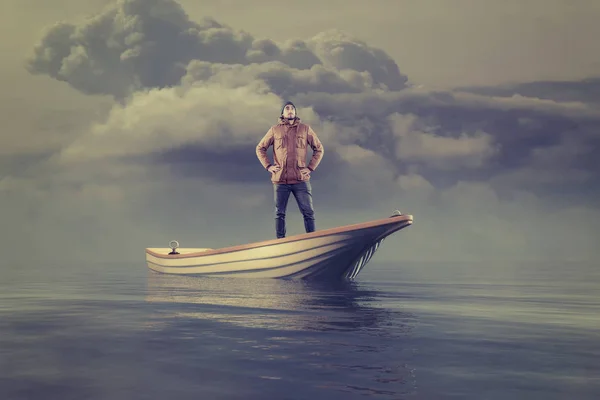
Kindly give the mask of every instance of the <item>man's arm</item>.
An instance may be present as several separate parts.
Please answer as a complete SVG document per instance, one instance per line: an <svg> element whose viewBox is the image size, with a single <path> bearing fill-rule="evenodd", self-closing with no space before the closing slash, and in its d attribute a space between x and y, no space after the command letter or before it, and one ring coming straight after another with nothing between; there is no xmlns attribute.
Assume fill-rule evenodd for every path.
<svg viewBox="0 0 600 400"><path fill-rule="evenodd" d="M256 154L260 162L267 171L271 164L270 163L267 156L267 149L272 145L273 141L273 130L271 127L268 131L258 144L256 148Z"/></svg>
<svg viewBox="0 0 600 400"><path fill-rule="evenodd" d="M316 134L313 129L309 125L307 140L313 151L312 157L307 167L309 170L313 171L316 169L324 155L324 147Z"/></svg>

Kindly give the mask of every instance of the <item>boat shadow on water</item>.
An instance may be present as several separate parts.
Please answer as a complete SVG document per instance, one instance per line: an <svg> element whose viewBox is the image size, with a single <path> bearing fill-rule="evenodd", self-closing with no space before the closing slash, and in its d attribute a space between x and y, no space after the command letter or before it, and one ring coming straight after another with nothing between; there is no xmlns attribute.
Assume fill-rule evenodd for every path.
<svg viewBox="0 0 600 400"><path fill-rule="evenodd" d="M391 326L396 326L404 334L409 331L413 317L410 313L387 309L379 305L383 295L381 291L357 281L324 281L213 277L180 276L163 274L148 270L146 300L150 303L155 303L163 319L188 317L245 327L291 330L332 331L371 331L381 335Z"/></svg>

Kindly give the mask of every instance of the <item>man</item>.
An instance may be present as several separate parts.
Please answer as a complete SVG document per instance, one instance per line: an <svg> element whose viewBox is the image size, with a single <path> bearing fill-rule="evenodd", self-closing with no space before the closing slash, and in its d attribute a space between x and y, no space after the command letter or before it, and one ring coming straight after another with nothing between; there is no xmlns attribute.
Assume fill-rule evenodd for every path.
<svg viewBox="0 0 600 400"><path fill-rule="evenodd" d="M324 148L316 134L309 125L300 122L300 118L296 114L296 109L293 103L288 101L284 104L277 124L271 127L256 147L256 153L260 162L271 174L271 181L274 187L276 238L284 238L286 234L286 224L285 219L287 206L290 193L293 193L304 220L305 229L307 233L315 231L315 222L310 175L318 166L324 154ZM306 164L307 146L312 147L313 153L310 162ZM271 144L273 148L273 164L269 160L266 153Z"/></svg>

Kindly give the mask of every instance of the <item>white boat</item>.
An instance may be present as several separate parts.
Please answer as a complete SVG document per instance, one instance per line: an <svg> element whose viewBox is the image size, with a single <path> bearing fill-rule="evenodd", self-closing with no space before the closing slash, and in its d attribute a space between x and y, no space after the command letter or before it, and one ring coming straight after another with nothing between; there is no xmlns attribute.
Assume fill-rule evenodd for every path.
<svg viewBox="0 0 600 400"><path fill-rule="evenodd" d="M148 268L159 273L186 275L223 276L255 278L318 279L322 280L343 279L354 279L370 260L385 238L413 223L413 215L405 215L396 210L392 216L386 218L296 235L290 237L216 249L208 248L179 248L178 241L172 241L169 248L146 248L146 260Z"/></svg>

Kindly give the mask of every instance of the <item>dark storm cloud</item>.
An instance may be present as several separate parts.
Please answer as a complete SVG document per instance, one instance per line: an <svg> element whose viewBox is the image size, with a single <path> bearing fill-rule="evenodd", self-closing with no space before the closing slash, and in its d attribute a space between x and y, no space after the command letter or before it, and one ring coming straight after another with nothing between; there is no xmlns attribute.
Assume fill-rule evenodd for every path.
<svg viewBox="0 0 600 400"><path fill-rule="evenodd" d="M540 81L506 85L475 87L465 87L457 88L457 90L490 96L495 96L510 97L515 95L519 95L527 97L551 100L562 102L600 103L600 78L589 78L578 81Z"/></svg>
<svg viewBox="0 0 600 400"><path fill-rule="evenodd" d="M230 63L244 62L246 51L252 42L252 37L242 32L235 32L211 19L206 19L200 23L192 22L178 3L171 0L120 0L100 14L92 17L80 24L60 23L50 28L36 48L28 64L29 70L34 73L46 74L56 79L67 82L76 89L91 94L110 94L120 98L135 89L170 86L177 83L184 72L184 66L193 58Z"/></svg>
<svg viewBox="0 0 600 400"><path fill-rule="evenodd" d="M594 127L600 123L600 113L592 107L562 105L556 102L522 98L500 99L449 92L435 93L406 90L402 92L377 94L367 93L339 96L334 94L314 93L298 96L298 104L310 104L321 119L335 122L342 132L352 132L351 136L340 134L341 138L351 141L393 159L399 171L416 170L431 180L453 184L459 179L488 180L498 174L515 173L522 175L512 183L524 188L552 187L555 191L565 188L564 181L570 179L578 185L597 183L599 167L594 155L600 150L600 138ZM541 180L535 181L536 171L540 176ZM528 170L527 179L521 173Z"/></svg>
<svg viewBox="0 0 600 400"><path fill-rule="evenodd" d="M36 49L30 65L33 71L49 74L89 93L106 93L121 97L131 94L131 99L112 113L106 123L94 126L93 133L74 142L63 154L77 158L112 156L136 157L172 167L173 173L188 176L209 176L226 181L245 176L251 181L264 178L254 154L256 144L276 119L282 101L292 99L299 108L299 115L317 131L327 149L328 170L334 176L351 176L361 162L341 154L349 149L361 149L378 161L390 180L414 173L437 186L451 186L462 180L493 182L499 188L525 188L535 190L574 190L597 182L598 163L594 157L600 146L595 127L600 121L600 112L589 104L557 102L548 88L543 99L517 95L506 97L467 93L463 91L431 91L408 87L406 76L401 74L395 62L384 52L336 30L321 33L311 38L280 43L236 31L208 18L198 23L191 21L179 5L171 0L120 0L100 14L79 25L61 23L50 30ZM586 83L571 85L572 99L589 96ZM548 86L532 84L526 87L535 91ZM524 85L514 93L526 92Z"/></svg>
<svg viewBox="0 0 600 400"><path fill-rule="evenodd" d="M237 65L220 64L201 61L192 61L187 68L187 73L182 79L182 84L187 87L197 82L217 83L225 87L237 87L247 85L251 82L261 81L267 85L270 92L274 93L283 98L289 98L302 93L320 92L337 94L342 93L359 93L382 86L376 85L369 74L348 70L341 71L331 67L326 67L320 64L315 65L306 70L292 68L278 61L267 62L260 64L252 64L247 66Z"/></svg>
<svg viewBox="0 0 600 400"><path fill-rule="evenodd" d="M504 99L453 92L430 92L408 89L397 92L380 92L370 88L358 93L350 91L338 74L328 75L335 84L312 86L313 70L296 70L278 63L244 66L229 66L192 63L183 86L138 95L135 102L114 112L115 117L99 128L103 133L83 138L79 150L84 157L122 153L152 155L142 159L173 166L172 173L183 176L208 176L221 181L259 180L267 178L255 156L255 146L277 118L282 98L276 91L296 85L297 92L293 99L303 120L311 124L325 145L327 161L314 176L321 176L322 171L339 180L370 179L370 174L353 174L354 169L369 169L353 157L342 157L341 153L354 145L380 159L375 170L391 184L402 175L417 174L438 188L449 187L460 181L487 182L503 192L515 190L531 190L537 193L576 193L598 183L599 164L595 157L600 149L600 138L594 127L600 123L600 114L592 107L563 105L557 102L522 98ZM287 84L271 78L285 75ZM319 90L327 86L333 93Z"/></svg>
<svg viewBox="0 0 600 400"><path fill-rule="evenodd" d="M392 58L381 49L374 48L361 41L356 40L339 31L329 31L323 32L311 39L310 45L314 52L327 62L325 63L340 70L349 69L357 71L369 71L375 82L385 84L388 89L393 90L400 90L404 88L407 83L407 77L399 72L398 66Z"/></svg>
<svg viewBox="0 0 600 400"><path fill-rule="evenodd" d="M186 65L192 60L226 64L246 64L279 61L293 68L306 69L319 65L336 69L360 72L368 71L374 82L393 90L403 88L407 78L400 73L396 64L386 53L337 31L327 32L305 41L299 39L279 45L270 40L253 38L249 33L234 30L210 18L198 23L190 20L179 4L172 0L119 0L103 12L79 24L61 22L50 28L36 47L32 56L28 61L28 68L31 73L46 74L58 80L67 82L76 89L88 94L109 94L121 99L135 90L149 88L159 88L176 85L184 74Z"/></svg>
<svg viewBox="0 0 600 400"><path fill-rule="evenodd" d="M182 146L165 150L147 155L142 162L154 164L167 164L174 175L180 177L197 177L216 183L220 181L231 182L264 182L269 173L259 165L255 154L250 150L250 146L242 146L230 147L224 152L215 151L208 147L201 145L187 144Z"/></svg>

